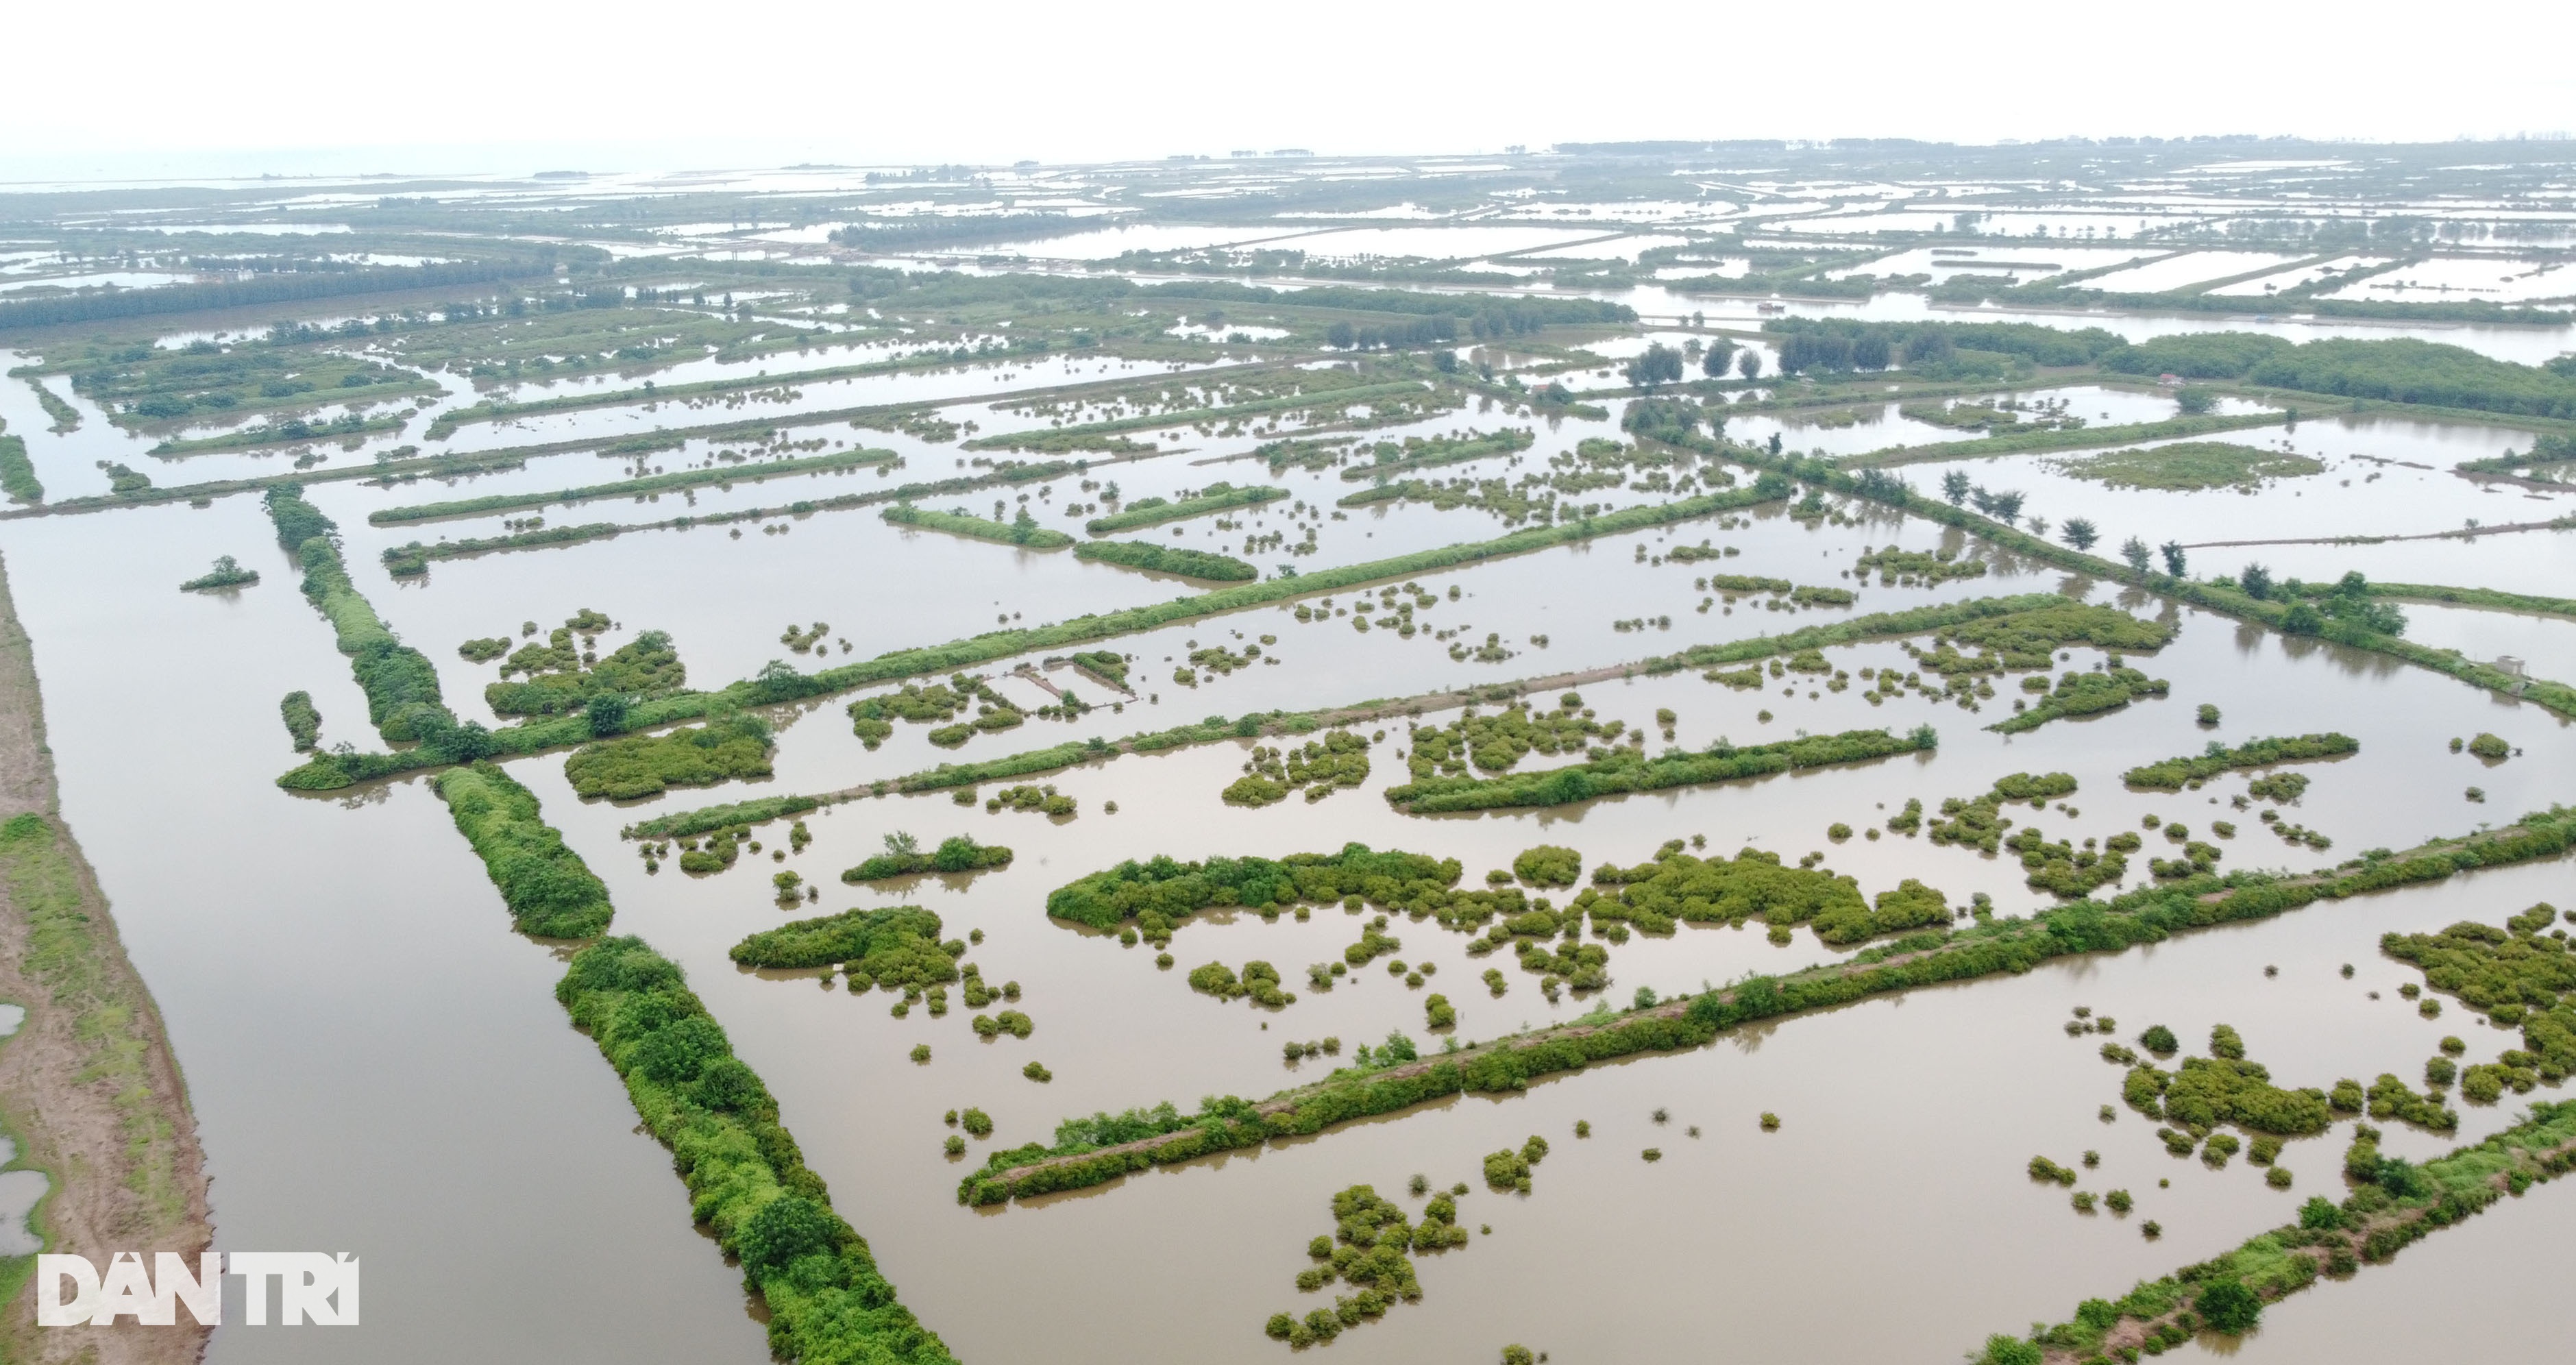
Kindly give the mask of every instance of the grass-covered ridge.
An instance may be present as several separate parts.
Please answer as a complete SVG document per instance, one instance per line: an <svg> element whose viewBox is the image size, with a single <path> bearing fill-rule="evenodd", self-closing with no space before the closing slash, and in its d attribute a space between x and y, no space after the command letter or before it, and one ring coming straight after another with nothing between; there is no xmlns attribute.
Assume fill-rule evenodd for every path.
<svg viewBox="0 0 2576 1365"><path fill-rule="evenodd" d="M339 650L352 658L353 673L369 701L369 720L388 741L424 739L435 730L454 726L453 714L445 708L435 667L420 652L401 643L351 581L339 550L336 524L302 497L300 487L290 484L270 488L265 503L282 545L296 554L305 571L301 590L332 625Z"/></svg>
<svg viewBox="0 0 2576 1365"><path fill-rule="evenodd" d="M0 420L0 490L13 500L25 504L40 503L45 495L42 484L36 475L23 437L8 434L6 420Z"/></svg>
<svg viewBox="0 0 2576 1365"><path fill-rule="evenodd" d="M432 785L449 807L453 821L484 862L490 878L500 890L518 931L543 937L584 938L604 933L614 913L605 887L556 830L544 822L537 797L495 765L478 763L440 774Z"/></svg>
<svg viewBox="0 0 2576 1365"><path fill-rule="evenodd" d="M805 1165L795 1139L780 1125L777 1105L756 1073L732 1054L728 1037L685 983L680 968L634 937L597 943L575 955L555 992L576 1026L590 1034L619 1073L645 1127L669 1149L691 1195L691 1214L741 1263L746 1286L766 1301L770 1350L776 1359L838 1365L955 1365L944 1343L899 1303L861 1237L834 1212L824 1180Z"/></svg>
<svg viewBox="0 0 2576 1365"><path fill-rule="evenodd" d="M1240 418L1279 412L1342 406L1392 397L1420 397L1433 391L1415 380L1324 388L1221 406L1155 413L1054 428L1038 429L979 437L964 443L964 449L1012 449L1065 450L1100 446L1128 432L1183 426L1230 423Z"/></svg>
<svg viewBox="0 0 2576 1365"><path fill-rule="evenodd" d="M1597 756L1580 765L1490 777L1438 776L1390 787L1384 794L1392 807L1412 815L1514 807L1553 806L1618 794L1734 780L1822 766L1866 761L1936 748L1939 739L1930 726L1924 726L1901 738L1882 730L1857 730L1740 748L1722 741L1700 754L1675 753L1653 758L1625 745L1596 751Z"/></svg>
<svg viewBox="0 0 2576 1365"><path fill-rule="evenodd" d="M1038 526L1024 507L1012 524L977 517L960 510L944 512L925 510L902 502L880 514L886 523L935 530L966 537L1014 545L1033 550L1055 550L1074 543L1074 537Z"/></svg>
<svg viewBox="0 0 2576 1365"><path fill-rule="evenodd" d="M1091 519L1084 528L1093 535L1102 535L1259 504L1287 497L1287 489L1268 486L1237 487L1219 482L1200 491L1197 495L1172 502L1155 496L1127 502L1119 511Z"/></svg>
<svg viewBox="0 0 2576 1365"><path fill-rule="evenodd" d="M1075 548L1075 558L1219 582L1244 582L1259 579L1257 567L1230 556L1146 542L1111 541L1082 543Z"/></svg>
<svg viewBox="0 0 2576 1365"><path fill-rule="evenodd" d="M1371 449L1372 462L1347 465L1340 474L1345 481L1390 477L1424 468L1508 454L1527 449L1535 443L1535 432L1526 428L1514 428L1487 435L1472 433L1460 438L1407 438L1403 443L1379 442Z"/></svg>
<svg viewBox="0 0 2576 1365"><path fill-rule="evenodd" d="M1973 1359L1976 1365L2035 1365L2159 1353L2189 1341L2203 1326L2238 1336L2254 1327L2264 1306L2312 1286L2322 1274L2352 1275L2364 1264L2384 1264L2411 1243L2484 1211L2495 1203L2576 1169L2576 1102L2533 1104L2526 1120L2494 1136L2418 1165L2377 1156L2375 1144L2359 1144L2346 1167L2358 1186L2340 1204L2321 1197L2309 1199L2296 1222L2258 1234L2228 1252L2151 1281L2141 1281L2119 1300L2086 1299L2070 1321L2036 1329L2025 1339L1997 1333Z"/></svg>
<svg viewBox="0 0 2576 1365"><path fill-rule="evenodd" d="M759 482L772 477L883 464L899 458L894 451L877 449L856 449L834 453L772 461L694 469L550 491L502 494L376 510L368 515L370 524L383 525L476 515L559 503L567 505L593 499L641 496L666 490L740 482Z"/></svg>

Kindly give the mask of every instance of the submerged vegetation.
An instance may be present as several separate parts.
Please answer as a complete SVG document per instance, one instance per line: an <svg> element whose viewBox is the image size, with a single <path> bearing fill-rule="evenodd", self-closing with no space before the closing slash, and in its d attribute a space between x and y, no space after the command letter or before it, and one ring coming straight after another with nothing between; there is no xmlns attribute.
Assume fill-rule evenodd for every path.
<svg viewBox="0 0 2576 1365"><path fill-rule="evenodd" d="M2475 1103L2495 1103L2506 1089L2525 1095L2540 1081L2555 1085L2576 1071L2576 959L2563 929L2552 929L2559 917L2556 908L2544 902L2506 920L2502 928L2463 920L2435 934L2384 934L2380 950L2424 970L2426 985L2485 1015L2497 1026L2521 1028L2523 1048L2505 1051L2497 1062L2468 1065L2459 1075L2463 1096Z"/></svg>
<svg viewBox="0 0 2576 1365"><path fill-rule="evenodd" d="M308 692L300 690L286 694L281 703L281 716L298 752L312 751L316 746L321 723L321 717Z"/></svg>
<svg viewBox="0 0 2576 1365"><path fill-rule="evenodd" d="M1222 799L1232 804L1263 806L1285 800L1292 793L1302 789L1309 804L1325 799L1337 790L1363 785L1371 773L1368 739L1349 730L1335 730L1299 746L1256 746L1243 766L1245 775L1225 788Z"/></svg>
<svg viewBox="0 0 2576 1365"><path fill-rule="evenodd" d="M2072 477L2121 488L2191 491L2228 487L2251 491L2271 480L2323 473L2324 464L2310 457L2225 442L2186 442L2151 448L2130 448L2060 460L2057 467Z"/></svg>

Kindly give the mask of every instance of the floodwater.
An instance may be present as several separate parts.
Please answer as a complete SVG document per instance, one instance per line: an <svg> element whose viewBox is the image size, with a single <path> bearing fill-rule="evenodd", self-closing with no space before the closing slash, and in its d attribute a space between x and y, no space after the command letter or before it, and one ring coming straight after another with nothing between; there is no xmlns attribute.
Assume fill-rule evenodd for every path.
<svg viewBox="0 0 2576 1365"><path fill-rule="evenodd" d="M49 1178L41 1171L0 1169L0 1256L26 1256L44 1249L44 1238L28 1226L27 1219L50 1187ZM0 1043L14 1035L24 1022L27 1011L18 1004L0 1004ZM12 1138L0 1134L0 1168L9 1167L17 1158L17 1144Z"/></svg>
<svg viewBox="0 0 2576 1365"><path fill-rule="evenodd" d="M1425 1297L1338 1343L1365 1359L1485 1361L1507 1340L1580 1358L1873 1359L1949 1352L2228 1247L2334 1183L2344 1133L2292 1143L2293 1192L2170 1157L2118 1099L2118 1072L2061 1027L2076 1004L2197 1042L2228 1021L2287 1085L2419 1070L2444 1032L2491 1059L2513 1036L2415 1012L2377 936L2576 900L2566 862L2491 873L1748 1031L1684 1055L1652 1056L1005 1210L959 1208L942 1112L982 1106L1005 1144L1045 1138L1064 1116L1295 1085L1324 1063L1282 1061L1286 1041L1425 1039L1423 996L1448 995L1465 1041L1579 1017L1606 996L1544 997L1535 978L1426 921L1390 923L1420 988L1374 964L1316 992L1305 964L1336 960L1367 917L1214 915L1179 931L1172 962L1043 916L1048 890L1126 857L1282 854L1357 841L1459 858L1469 886L1541 842L1632 865L1673 838L1822 859L1872 893L1910 877L2014 915L2045 907L2017 864L1884 831L1905 800L1973 796L2013 771L2072 773L2075 795L2014 817L2076 841L2176 822L2225 849L2224 866L2309 869L2563 801L2576 727L2537 707L2374 656L2280 636L2050 569L1869 507L1805 525L1775 507L1415 576L1436 599L1413 638L1278 604L1122 637L1134 698L1062 671L1046 675L1104 709L936 750L912 723L869 752L833 697L781 711L775 776L628 804L577 799L555 754L509 765L613 891L619 924L682 963L907 1301L969 1360L1252 1358L1270 1312L1316 1307L1291 1281L1343 1186L1465 1181L1473 1246L1422 1262ZM270 784L293 763L276 699L310 690L332 742L374 747L361 698L253 498L0 524L20 613L35 641L64 802L167 1018L204 1125L221 1243L357 1250L372 1271L364 1359L758 1360L761 1330L609 1069L551 1000L559 950L516 938L483 871L421 780L299 799ZM812 846L782 860L783 826L725 874L650 873L617 830L639 817L767 793L827 791L1078 738L1594 669L1868 612L2015 592L2054 592L2172 619L2175 641L2130 663L2172 683L2170 696L2007 738L2015 680L1973 710L1912 695L1877 703L1798 674L1740 693L1687 672L1582 685L1597 714L1690 748L1864 728L1937 728L1936 753L1561 808L1418 819L1391 814L1380 793L1404 776L1405 723L1371 723L1373 774L1360 789L1253 811L1220 803L1250 746L1233 741L1038 775L1081 803L1068 823L928 794L861 800L808 815ZM374 529L365 513L434 494L337 482L310 493L342 525L354 578L392 625L436 663L459 714L491 721L459 642L607 611L610 647L646 627L670 630L697 686L718 686L784 656L779 628L827 621L830 662L1199 592L1181 581L886 524L870 509L450 561L397 586L378 552L423 534L489 534L497 518ZM1311 570L1502 534L1495 514L1406 502L1334 507L1366 480L1234 460L1266 437L1182 432L1183 451L1090 470L1130 499L1230 481L1288 488L1280 503L1125 534ZM938 910L991 982L1019 981L1035 1036L977 1041L962 1009L891 1018L888 997L730 965L731 944L794 915L907 902ZM2183 794L2129 792L2120 773L2209 743L2330 729L2361 739L2279 817L2331 836L2327 851L2275 837L2235 773ZM1812 934L1694 925L1612 946L1610 1004L1836 959ZM2480 452L2492 432L2307 423L2290 440L2336 458L2313 501L2358 515L2382 496L2423 508L2464 480L2359 461L2376 450L2437 466ZM1363 441L1528 425L1534 447L1415 476L1513 479L1615 425L1481 407L1355 434ZM854 889L837 878L896 831L1010 845L1016 862L985 875ZM655 518L873 486L871 472L564 509L548 519ZM1891 544L1981 557L1990 573L1923 589L1849 576L1863 550ZM1155 366L924 375L921 395L997 430L999 376L1153 377ZM1191 993L1190 967L1270 960L1301 998L1275 1014ZM984 513L998 497L1073 533L1103 493L1073 478L932 500ZM1714 571L1854 589L1853 607L1781 612L1692 586ZM2098 1149L2082 1188L2136 1192L2136 1214L2081 1216L2022 1170L2034 1152L2068 1164ZM350 1358L349 1338L224 1331L218 1362ZM1526 1198L1484 1191L1479 1158L1538 1132L1555 1146ZM98 436L52 437L24 389L0 385L0 407L49 473ZM967 452L895 433L829 431L830 439L902 450L905 480L951 475ZM669 410L532 418L507 444L670 423ZM2396 1131L2391 1149L2424 1157L2509 1123L2511 1106L2465 1107L2458 1139ZM613 462L579 458L470 483L472 493L587 481ZM2420 639L2487 649L2495 614L2423 609ZM2090 387L2055 391L2090 420L2134 420L2166 399ZM269 575L232 595L174 590L222 553ZM1263 662L1178 681L1192 650L1260 643ZM1894 642L1826 650L1838 670L1916 668ZM2492 767L2447 745L2483 730L2524 751ZM763 873L793 869L824 895L781 910ZM2565 536L2462 543L2501 567ZM2391 573L2371 576L2504 587L2508 573ZM1567 496L1613 508L1666 496L1622 487ZM2079 490L2048 483L2028 510L2062 518ZM1699 563L1664 558L1702 540L1740 553ZM1620 1266L1549 1295L1570 1263ZM704 460L703 444L650 457L661 468ZM2076 647L2054 669L2094 668L2102 651ZM2532 644L2537 673L2570 651ZM1802 1235L1867 1222L1871 1237Z"/></svg>
<svg viewBox="0 0 2576 1365"><path fill-rule="evenodd" d="M2576 511L2576 486L2563 493L2456 476L2450 468L2461 460L2495 454L2531 438L2508 429L2342 421L2300 424L2294 431L2266 428L2120 446L2152 450L2168 445L2211 441L2303 457L2324 464L2320 472L2263 479L2252 485L2189 490L2118 487L2076 475L2091 451L1991 456L1906 466L1897 472L1925 491L1935 490L1946 471L1963 469L1981 486L2019 489L2029 496L2023 513L2061 523L2076 516L2092 520L2110 547L2135 534L2153 545L2172 539L2194 546L2223 542L2417 535L2555 519ZM2195 572L2234 572L2240 555L2269 562L2274 546L2213 545L2201 553L2212 566ZM2341 551L2343 545L2296 548Z"/></svg>
<svg viewBox="0 0 2576 1365"><path fill-rule="evenodd" d="M152 986L189 1085L208 1161L219 1246L353 1250L369 1267L366 1324L351 1334L219 1331L210 1358L220 1362L490 1358L762 1360L762 1330L745 1316L737 1277L691 1227L665 1152L642 1135L616 1077L554 1004L555 950L513 936L497 894L433 795L413 781L354 798L293 798L267 781L294 760L275 710L283 692L309 689L340 738L358 739L364 703L252 498L199 510L175 506L9 523L0 537L20 618L34 638L65 817L97 869L129 953ZM233 595L184 595L173 588L218 553L237 553L269 581Z"/></svg>

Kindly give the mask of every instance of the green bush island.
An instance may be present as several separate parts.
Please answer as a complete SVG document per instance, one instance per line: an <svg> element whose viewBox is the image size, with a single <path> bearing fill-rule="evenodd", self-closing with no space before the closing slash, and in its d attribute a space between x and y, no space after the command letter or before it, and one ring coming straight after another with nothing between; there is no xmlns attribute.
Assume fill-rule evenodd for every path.
<svg viewBox="0 0 2576 1365"><path fill-rule="evenodd" d="M846 964L873 977L883 976L896 984L937 984L958 979L954 963L939 946L941 922L937 914L912 905L869 910L853 910L799 921L746 936L729 950L729 957L739 965L758 968L803 969ZM946 961L925 974L917 972L917 944L925 944Z"/></svg>
<svg viewBox="0 0 2576 1365"><path fill-rule="evenodd" d="M2134 768L2123 774L2128 786L2150 790L2179 791L2190 781L2206 779L2229 770L2339 757L2357 752L2360 744L2350 737L2335 732L2286 738L2269 736L2231 749L2213 740L2210 751L2202 755L2181 757Z"/></svg>
<svg viewBox="0 0 2576 1365"><path fill-rule="evenodd" d="M853 884L924 873L956 874L1005 867L1013 860L1013 851L1006 847L980 844L969 835L950 836L929 853L921 853L911 835L898 832L885 836L886 851L840 873L841 881Z"/></svg>
<svg viewBox="0 0 2576 1365"><path fill-rule="evenodd" d="M622 800L657 795L672 786L705 786L725 781L770 775L771 730L765 719L747 712L663 734L603 741L584 746L567 759L564 772L578 794Z"/></svg>

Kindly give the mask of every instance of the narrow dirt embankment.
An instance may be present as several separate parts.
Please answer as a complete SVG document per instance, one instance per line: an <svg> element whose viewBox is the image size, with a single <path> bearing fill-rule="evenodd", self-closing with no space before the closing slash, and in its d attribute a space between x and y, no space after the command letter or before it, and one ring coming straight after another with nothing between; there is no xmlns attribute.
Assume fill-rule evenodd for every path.
<svg viewBox="0 0 2576 1365"><path fill-rule="evenodd" d="M61 817L30 639L21 626L0 564L0 998L28 1010L18 1034L0 1042L0 1124L21 1144L15 1168L43 1170L53 1187L30 1221L52 1251L86 1255L103 1269L117 1251L199 1253L213 1242L203 1158L185 1088L156 1007L125 953L96 877ZM0 1261L9 1303L0 1313L0 1360L108 1365L172 1365L200 1360L210 1334L181 1309L173 1327L35 1328L31 1257Z"/></svg>

